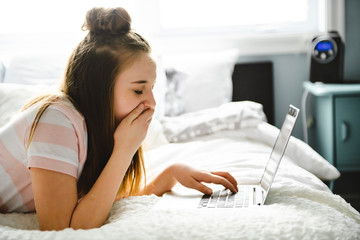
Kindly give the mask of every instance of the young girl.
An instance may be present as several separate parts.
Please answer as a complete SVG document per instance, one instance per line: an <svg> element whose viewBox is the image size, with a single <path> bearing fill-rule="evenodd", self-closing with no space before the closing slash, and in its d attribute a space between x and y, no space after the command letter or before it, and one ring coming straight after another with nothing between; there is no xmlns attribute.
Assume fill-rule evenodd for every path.
<svg viewBox="0 0 360 240"><path fill-rule="evenodd" d="M4 213L9 212L36 212L41 230L58 230L66 228L92 228L101 226L107 218L114 200L124 197L145 194L155 194L159 196L168 191L178 182L187 187L196 189L204 193L211 193L211 189L200 182L221 184L235 193L237 190L236 180L227 172L208 172L199 170L183 164L175 164L168 167L147 185L142 184L145 173L141 144L144 139L156 105L152 91L156 77L156 65L150 55L150 46L144 38L132 30L130 15L122 8L109 9L93 8L87 14L83 29L90 31L72 54L69 60L59 94L43 96L35 99L25 106L23 112L15 119L0 130L0 211Z"/></svg>

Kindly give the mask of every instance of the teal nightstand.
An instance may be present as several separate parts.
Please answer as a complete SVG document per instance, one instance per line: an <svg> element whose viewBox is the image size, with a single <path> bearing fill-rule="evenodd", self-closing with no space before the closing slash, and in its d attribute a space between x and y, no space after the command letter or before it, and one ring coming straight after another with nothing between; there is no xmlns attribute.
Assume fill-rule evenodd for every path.
<svg viewBox="0 0 360 240"><path fill-rule="evenodd" d="M308 129L309 143L313 148L341 172L360 171L360 84L329 84L305 82L304 85L305 91L313 95L314 99L311 104L312 109L313 125Z"/></svg>

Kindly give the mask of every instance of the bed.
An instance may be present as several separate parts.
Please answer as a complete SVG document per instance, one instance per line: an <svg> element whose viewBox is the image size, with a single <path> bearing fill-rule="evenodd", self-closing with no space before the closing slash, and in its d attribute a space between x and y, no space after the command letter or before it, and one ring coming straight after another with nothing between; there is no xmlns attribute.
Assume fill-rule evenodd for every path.
<svg viewBox="0 0 360 240"><path fill-rule="evenodd" d="M161 198L154 195L127 198L115 203L104 225L98 229L85 230L39 231L36 213L22 214L18 213L0 214L0 239L220 239L360 239L360 214L341 197L332 193L324 182L339 178L339 172L309 146L299 139L291 137L288 146L265 205L236 211L214 210L160 209L154 208ZM168 56L159 58L159 68L157 86L155 90L158 104L156 115L151 124L144 145L148 180L168 165L175 162L183 162L207 170L225 170L234 175L239 183L253 183L259 181L279 129L268 122L271 106L264 109L269 100L263 103L251 99L240 101L231 101L236 97L232 87L233 74L238 52L232 50L214 53L185 54L181 57ZM35 94L54 89L54 82L60 75L61 67L57 72L42 68L40 73L33 73L35 68L31 68L31 74L35 80L39 81L39 75L54 74L43 81L33 83L28 73L24 74L24 68L19 60L17 64L4 64L6 71L0 87L0 126L9 121L27 98ZM26 66L37 63L27 59ZM41 55L41 67L45 63ZM206 89L198 89L202 85L206 85ZM177 190L181 190L182 186L176 185Z"/></svg>

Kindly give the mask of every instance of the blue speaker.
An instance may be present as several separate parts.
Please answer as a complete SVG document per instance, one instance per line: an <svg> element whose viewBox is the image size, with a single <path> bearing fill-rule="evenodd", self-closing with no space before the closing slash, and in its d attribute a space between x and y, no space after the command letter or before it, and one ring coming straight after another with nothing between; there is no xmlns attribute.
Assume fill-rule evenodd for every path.
<svg viewBox="0 0 360 240"><path fill-rule="evenodd" d="M331 31L326 34L319 36L315 37L311 42L310 71L310 81L313 82L336 83L344 83L343 76L344 54L344 44L338 32L334 31Z"/></svg>

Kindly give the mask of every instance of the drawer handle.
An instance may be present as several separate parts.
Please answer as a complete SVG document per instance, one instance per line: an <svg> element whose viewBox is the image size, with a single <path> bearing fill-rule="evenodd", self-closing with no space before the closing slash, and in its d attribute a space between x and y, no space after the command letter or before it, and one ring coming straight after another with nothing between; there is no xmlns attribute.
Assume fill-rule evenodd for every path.
<svg viewBox="0 0 360 240"><path fill-rule="evenodd" d="M343 120L341 127L341 139L344 143L348 138L349 128L347 123L344 121Z"/></svg>

